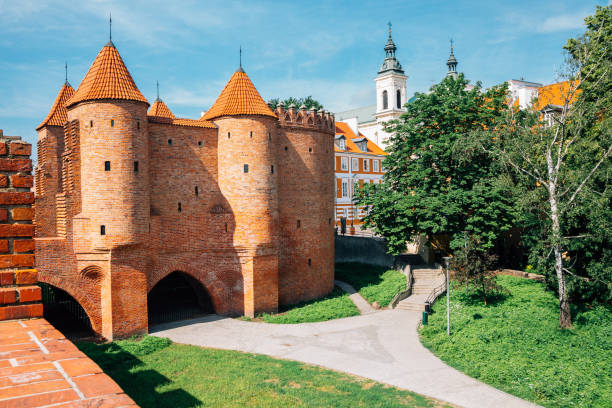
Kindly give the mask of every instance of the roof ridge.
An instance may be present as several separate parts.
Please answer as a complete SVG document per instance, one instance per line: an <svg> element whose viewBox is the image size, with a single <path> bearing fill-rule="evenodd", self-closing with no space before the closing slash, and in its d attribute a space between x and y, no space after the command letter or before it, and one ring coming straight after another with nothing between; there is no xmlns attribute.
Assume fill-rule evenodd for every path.
<svg viewBox="0 0 612 408"><path fill-rule="evenodd" d="M66 81L62 86L47 116L43 121L35 130L38 130L45 126L63 126L67 119L67 115L66 102L73 96L75 92L71 85Z"/></svg>
<svg viewBox="0 0 612 408"><path fill-rule="evenodd" d="M98 54L74 95L67 102L67 108L81 102L90 100L107 99L116 99L137 101L149 104L147 100L139 90L116 48L110 40Z"/></svg>

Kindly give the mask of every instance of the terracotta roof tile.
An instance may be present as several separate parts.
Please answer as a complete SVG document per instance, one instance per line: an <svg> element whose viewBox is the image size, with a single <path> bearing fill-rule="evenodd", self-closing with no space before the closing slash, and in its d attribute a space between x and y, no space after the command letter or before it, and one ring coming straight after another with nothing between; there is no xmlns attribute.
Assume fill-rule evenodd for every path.
<svg viewBox="0 0 612 408"><path fill-rule="evenodd" d="M73 96L75 92L71 85L67 81L61 88L49 113L43 121L35 130L38 130L45 126L63 126L67 119L67 113L66 104L67 100Z"/></svg>
<svg viewBox="0 0 612 408"><path fill-rule="evenodd" d="M344 152L365 154L380 155L389 155L387 153L372 141L366 137L360 132L359 135L355 135L355 134L348 124L344 122L335 122L336 128L335 135L344 135L346 139L346 149ZM366 152L362 151L352 140L361 139L363 138L367 140L367 145L368 151ZM339 152L343 152L336 145L334 151Z"/></svg>
<svg viewBox="0 0 612 408"><path fill-rule="evenodd" d="M182 118L173 118L157 116L152 116L148 115L148 121L154 123L168 124L172 125L181 126L193 127L210 128L216 129L216 126L212 122L205 120L200 119L198 120Z"/></svg>
<svg viewBox="0 0 612 408"><path fill-rule="evenodd" d="M534 109L539 111L548 105L552 105L563 106L565 103L565 99L569 97L570 87L570 81L563 81L560 82L540 87L538 90L538 98L533 107ZM576 93L570 103L574 101Z"/></svg>
<svg viewBox="0 0 612 408"><path fill-rule="evenodd" d="M202 119L211 120L223 116L246 115L263 115L273 117L277 117L274 113L263 100L248 76L240 67L232 76L222 91L213 105L202 117Z"/></svg>
<svg viewBox="0 0 612 408"><path fill-rule="evenodd" d="M109 42L102 49L94 61L73 97L67 103L67 108L82 101L102 99L117 99L138 101L148 103L147 99L141 94L113 43Z"/></svg>
<svg viewBox="0 0 612 408"><path fill-rule="evenodd" d="M149 110L147 115L150 116L170 118L174 119L175 117L168 107L161 99L157 99L154 103Z"/></svg>

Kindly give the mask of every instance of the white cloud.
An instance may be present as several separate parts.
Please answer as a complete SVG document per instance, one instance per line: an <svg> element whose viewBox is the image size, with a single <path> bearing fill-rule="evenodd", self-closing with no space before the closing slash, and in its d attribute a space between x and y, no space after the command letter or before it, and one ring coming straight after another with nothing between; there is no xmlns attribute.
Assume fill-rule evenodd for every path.
<svg viewBox="0 0 612 408"><path fill-rule="evenodd" d="M544 20L542 24L536 26L537 31L546 33L551 32L563 31L577 29L584 27L584 18L591 13L581 12L583 13L577 13L561 15L549 17Z"/></svg>

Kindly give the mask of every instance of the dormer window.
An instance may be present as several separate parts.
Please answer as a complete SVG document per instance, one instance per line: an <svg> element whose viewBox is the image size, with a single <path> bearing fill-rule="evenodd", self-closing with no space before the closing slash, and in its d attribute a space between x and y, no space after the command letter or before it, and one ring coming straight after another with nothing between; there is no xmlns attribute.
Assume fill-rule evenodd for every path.
<svg viewBox="0 0 612 408"><path fill-rule="evenodd" d="M365 141L361 143L361 149L362 151L367 152L367 141Z"/></svg>
<svg viewBox="0 0 612 408"><path fill-rule="evenodd" d="M344 135L338 135L340 136L336 136L336 143L337 147L341 150L346 150L346 140Z"/></svg>
<svg viewBox="0 0 612 408"><path fill-rule="evenodd" d="M362 152L367 152L368 150L367 142L368 140L364 137L363 136L359 139L355 139L353 140L354 142Z"/></svg>

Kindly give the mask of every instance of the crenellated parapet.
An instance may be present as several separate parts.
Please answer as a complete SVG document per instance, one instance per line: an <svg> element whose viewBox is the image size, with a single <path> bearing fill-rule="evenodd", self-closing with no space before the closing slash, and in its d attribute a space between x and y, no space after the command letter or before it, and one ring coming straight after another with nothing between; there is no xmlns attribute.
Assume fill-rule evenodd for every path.
<svg viewBox="0 0 612 408"><path fill-rule="evenodd" d="M290 128L301 128L310 130L314 130L333 135L335 134L335 119L333 114L325 110L316 110L314 107L309 110L303 105L297 109L292 103L286 110L283 103L280 101L275 110L275 112L278 117L281 127Z"/></svg>

